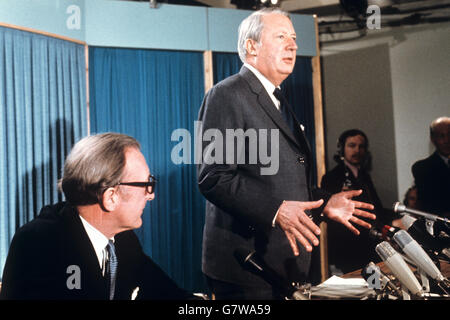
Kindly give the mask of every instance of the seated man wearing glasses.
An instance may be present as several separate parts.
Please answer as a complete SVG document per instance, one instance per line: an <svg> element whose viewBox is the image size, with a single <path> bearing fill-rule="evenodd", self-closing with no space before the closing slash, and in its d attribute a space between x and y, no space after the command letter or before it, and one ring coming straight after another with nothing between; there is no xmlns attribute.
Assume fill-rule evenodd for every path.
<svg viewBox="0 0 450 320"><path fill-rule="evenodd" d="M134 138L122 134L106 133L86 137L76 143L66 160L60 186L67 201L44 207L36 218L19 229L12 240L3 275L2 299L90 299L101 300L124 299L192 299L192 295L181 289L144 253L136 236L132 229L140 227L142 223L141 216L148 201L154 200L155 178L151 175L139 144Z"/></svg>

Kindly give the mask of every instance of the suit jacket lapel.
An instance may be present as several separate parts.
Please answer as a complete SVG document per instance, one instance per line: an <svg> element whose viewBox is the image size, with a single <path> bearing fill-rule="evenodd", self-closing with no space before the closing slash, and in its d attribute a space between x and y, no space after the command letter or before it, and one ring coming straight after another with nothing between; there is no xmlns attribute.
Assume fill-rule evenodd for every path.
<svg viewBox="0 0 450 320"><path fill-rule="evenodd" d="M307 139L303 130L300 126L300 123L295 114L293 110L290 110L293 117L297 125L297 130L301 139L300 144L303 148L302 149L305 153L306 157L307 156L309 163L312 163L312 157L311 148L308 139Z"/></svg>
<svg viewBox="0 0 450 320"><path fill-rule="evenodd" d="M90 240L86 232L79 216L75 209L67 205L64 209L63 216L66 231L65 236L66 242L63 246L65 252L60 253L65 255L68 264L75 264L80 266L81 270L81 275L91 288L95 288L96 293L94 296L98 295L102 296L103 292L106 292L106 283L101 271L96 253Z"/></svg>
<svg viewBox="0 0 450 320"><path fill-rule="evenodd" d="M432 158L434 163L433 167L434 167L438 170L436 171L444 172L449 169L447 165L445 163L443 159L442 159L437 151L436 151L432 154Z"/></svg>
<svg viewBox="0 0 450 320"><path fill-rule="evenodd" d="M288 125L284 120L280 112L276 108L273 103L266 91L260 82L254 74L250 70L243 66L240 71L240 75L248 82L251 89L258 97L258 101L262 108L280 129L300 150L302 150L300 142L295 137L293 133ZM308 142L304 135L303 131L299 127L298 129L303 137L305 142L305 148L307 149L302 151L306 152L308 157L310 157L310 147ZM298 122L298 121L294 114L294 119Z"/></svg>

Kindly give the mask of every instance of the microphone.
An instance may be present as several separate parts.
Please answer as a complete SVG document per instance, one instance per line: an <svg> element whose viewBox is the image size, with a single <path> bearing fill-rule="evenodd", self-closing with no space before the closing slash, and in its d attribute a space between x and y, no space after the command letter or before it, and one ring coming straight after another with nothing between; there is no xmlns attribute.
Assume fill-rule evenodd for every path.
<svg viewBox="0 0 450 320"><path fill-rule="evenodd" d="M445 218L432 214L414 209L406 207L406 206L399 202L395 202L393 206L393 211L397 213L407 213L416 216L423 217L429 220L434 221L441 221L445 223L449 223L450 221L449 219Z"/></svg>
<svg viewBox="0 0 450 320"><path fill-rule="evenodd" d="M435 259L437 264L439 264L438 258L449 261L450 263L450 255L446 253L445 248L450 247L450 237L437 237L432 235L427 231L426 222L424 218L415 219L405 213L404 217L410 217L409 223L405 225L406 229L413 239L417 241L426 251L430 257ZM392 241L394 234L400 230L400 228L387 225L384 225L381 229L375 228L371 228L368 236L377 241L380 240Z"/></svg>
<svg viewBox="0 0 450 320"><path fill-rule="evenodd" d="M400 230L392 237L395 241L411 260L422 270L433 279L440 283L445 283L446 279L439 270L428 255L418 243L405 230Z"/></svg>
<svg viewBox="0 0 450 320"><path fill-rule="evenodd" d="M268 266L265 263L256 253L256 251L250 252L244 248L237 248L234 253L235 257L242 266L246 269L257 275L261 276L264 280L270 284L287 297L291 297L295 300L309 300L305 295L300 292L297 288L280 276Z"/></svg>
<svg viewBox="0 0 450 320"><path fill-rule="evenodd" d="M386 240L377 245L375 250L380 257L385 263L387 267L391 270L395 277L401 282L403 286L407 288L413 295L421 297L423 294L422 287L415 276L411 270L407 265L403 258Z"/></svg>

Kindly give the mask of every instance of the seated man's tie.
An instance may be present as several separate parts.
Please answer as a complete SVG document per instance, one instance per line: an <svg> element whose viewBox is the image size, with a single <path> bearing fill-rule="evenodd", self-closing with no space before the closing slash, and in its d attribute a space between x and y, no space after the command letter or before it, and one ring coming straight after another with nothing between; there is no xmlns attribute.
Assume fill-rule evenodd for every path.
<svg viewBox="0 0 450 320"><path fill-rule="evenodd" d="M116 279L117 273L117 267L118 263L116 254L115 249L114 242L110 239L109 242L107 246L106 245L106 250L108 254L108 258L106 264L105 276L106 278L109 291L109 300L113 300L114 296Z"/></svg>

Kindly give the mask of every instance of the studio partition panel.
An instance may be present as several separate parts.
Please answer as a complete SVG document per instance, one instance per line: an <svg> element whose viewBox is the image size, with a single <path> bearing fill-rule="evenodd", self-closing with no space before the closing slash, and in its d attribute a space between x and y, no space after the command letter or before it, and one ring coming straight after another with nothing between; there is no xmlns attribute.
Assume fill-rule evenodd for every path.
<svg viewBox="0 0 450 320"><path fill-rule="evenodd" d="M204 281L201 269L202 232L204 221L204 200L198 190L193 153L186 150L178 152L176 147L183 141L193 152L194 136L194 126L204 94L203 57L202 52L184 52L161 50L128 49L89 47L89 68L91 133L111 131L124 133L133 136L140 142L151 172L157 179L155 199L146 205L143 216L143 226L136 231L145 252L167 272L178 284L186 289L196 291L204 291Z"/></svg>
<svg viewBox="0 0 450 320"><path fill-rule="evenodd" d="M2 274L11 239L18 228L35 217L43 206L62 200L62 196L57 187L64 161L74 142L87 134L86 99L85 45L24 31L4 27L0 27L0 275Z"/></svg>

